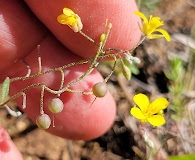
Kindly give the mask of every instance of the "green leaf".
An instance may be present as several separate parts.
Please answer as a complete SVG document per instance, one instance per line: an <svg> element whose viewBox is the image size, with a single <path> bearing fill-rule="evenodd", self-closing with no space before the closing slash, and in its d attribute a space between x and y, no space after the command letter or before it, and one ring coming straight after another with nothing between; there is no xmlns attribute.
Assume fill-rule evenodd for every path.
<svg viewBox="0 0 195 160"><path fill-rule="evenodd" d="M139 70L137 66L133 63L131 64L124 58L123 60L125 65L128 67L129 67L130 70L133 74L138 75L139 74Z"/></svg>
<svg viewBox="0 0 195 160"><path fill-rule="evenodd" d="M9 93L10 79L8 76L4 81L2 85L2 93L0 94L2 94L1 98L1 102L3 102L8 95Z"/></svg>
<svg viewBox="0 0 195 160"><path fill-rule="evenodd" d="M172 156L167 159L169 160L195 160L195 154L189 154L185 155L173 156Z"/></svg>
<svg viewBox="0 0 195 160"><path fill-rule="evenodd" d="M129 67L132 73L136 75L138 75L140 72L137 66L133 64L131 65L129 66L131 67Z"/></svg>

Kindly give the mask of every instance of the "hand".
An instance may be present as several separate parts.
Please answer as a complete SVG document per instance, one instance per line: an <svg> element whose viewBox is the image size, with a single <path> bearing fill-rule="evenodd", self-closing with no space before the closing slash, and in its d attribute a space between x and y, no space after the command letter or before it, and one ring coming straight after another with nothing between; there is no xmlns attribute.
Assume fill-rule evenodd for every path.
<svg viewBox="0 0 195 160"><path fill-rule="evenodd" d="M2 16L0 16L0 55L1 59L0 68L0 77L2 81L6 76L13 77L25 75L27 71L25 65L19 60L22 59L31 67L32 74L38 72L37 51L36 45L40 44L40 51L42 59L42 66L44 70L61 66L65 64L94 56L97 50L97 47L79 34L74 32L67 26L62 25L57 22L56 17L61 14L64 7L70 8L81 17L84 26L82 31L91 37L97 42L99 42L99 36L106 31L105 23L107 18L113 25L107 44L104 48L110 48L131 49L136 45L140 38L140 32L138 26L139 19L133 13L137 9L134 0L129 0L111 1L113 0L101 1L94 0L84 1L73 0L67 1L63 0L55 1L38 1L32 0L23 2L18 0L13 1L12 0L0 1L0 11ZM70 93L64 92L60 97L64 104L64 110L60 113L55 115L55 127L50 127L47 131L53 134L70 139L81 139L85 140L95 138L101 135L107 131L114 121L116 109L114 100L109 92L104 98L97 98L91 108L90 106L95 97L83 95L78 93ZM16 82L12 82L10 94L12 95L18 92L23 88L33 83L43 82L49 87L53 89L59 88L60 78L60 73L51 73L32 80ZM34 121L40 113L39 101L40 99L40 87L27 92L27 108L23 111ZM95 70L91 75L72 87L75 89L90 91L94 84L103 80L100 74ZM65 70L65 84L83 74L87 69L89 65L78 65ZM44 98L44 111L49 114L47 107L48 102L55 96L45 91ZM15 99L20 106L22 102L22 97Z"/></svg>

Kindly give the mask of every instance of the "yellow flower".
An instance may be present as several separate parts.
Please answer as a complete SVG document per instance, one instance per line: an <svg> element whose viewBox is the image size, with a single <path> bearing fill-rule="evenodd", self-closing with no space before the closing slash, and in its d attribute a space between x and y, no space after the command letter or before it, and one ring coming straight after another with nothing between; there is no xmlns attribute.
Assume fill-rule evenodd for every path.
<svg viewBox="0 0 195 160"><path fill-rule="evenodd" d="M163 22L164 21L161 21L160 17L153 17L151 14L149 19L142 13L137 11L137 12L134 13L139 16L142 20L143 18L143 23L141 26L139 23L139 25L141 32L142 32L148 37L146 38L152 39L164 38L163 37L168 41L170 41L170 36L167 31L163 29L159 29L159 27L164 25ZM158 32L160 33L155 33Z"/></svg>
<svg viewBox="0 0 195 160"><path fill-rule="evenodd" d="M72 10L68 8L64 8L63 10L63 14L59 15L57 18L57 20L60 24L67 25L75 32L78 32L82 30L83 26L83 25L79 16L72 11Z"/></svg>
<svg viewBox="0 0 195 160"><path fill-rule="evenodd" d="M144 123L148 122L154 126L160 126L162 125L166 122L161 112L163 109L167 108L167 107L169 103L166 99L161 97L156 99L150 103L148 97L144 94L139 93L133 97L133 99L137 106L134 106L130 111L130 112L134 117L138 119L143 123Z"/></svg>

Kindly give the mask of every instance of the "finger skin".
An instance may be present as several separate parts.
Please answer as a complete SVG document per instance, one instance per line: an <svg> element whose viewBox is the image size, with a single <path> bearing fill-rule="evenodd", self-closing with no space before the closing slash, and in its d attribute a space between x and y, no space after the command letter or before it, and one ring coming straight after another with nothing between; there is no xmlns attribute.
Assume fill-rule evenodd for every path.
<svg viewBox="0 0 195 160"><path fill-rule="evenodd" d="M20 58L26 55L36 47L36 46L39 42L44 36L47 31L47 30L29 10L26 5L22 1L18 0L14 1L8 0L1 0L0 3L0 57L1 58L0 65L0 75L10 66L14 63Z"/></svg>
<svg viewBox="0 0 195 160"><path fill-rule="evenodd" d="M62 14L62 9L65 7L71 8L72 10L80 16L84 26L82 31L98 42L100 35L106 31L106 19L110 23L112 23L112 30L105 48L119 48L124 50L133 48L136 45L140 38L140 31L138 27L139 18L133 14L137 8L134 0L122 0L118 1L108 0L107 1L101 0L88 0L84 1L72 0L70 1L58 0L58 2L54 1L42 1L38 2L35 0L26 0L26 2L33 11L41 20L52 32L62 43L74 53L80 56L87 58L93 56L97 52L97 47L79 34L74 32L67 26L62 25L57 22L56 19L58 15Z"/></svg>
<svg viewBox="0 0 195 160"><path fill-rule="evenodd" d="M4 128L0 125L0 159L3 160L13 160L11 159L23 160L23 159L21 154L16 147L13 142Z"/></svg>
<svg viewBox="0 0 195 160"><path fill-rule="evenodd" d="M97 47L86 40L77 33L75 33L66 26L63 26L57 23L56 18L62 12L62 8L65 6L72 8L76 13L80 15L83 21L84 27L83 31L90 35L93 38L98 41L100 34L106 30L105 25L105 19L108 18L114 24L106 47L109 47L125 49L130 49L136 44L140 37L140 33L138 29L137 23L139 20L132 14L136 8L134 1L130 0L123 0L118 3L112 3L108 1L104 2L96 1L85 1L86 4L82 4L77 1L58 1L58 3L49 1L46 4L43 0L38 2L34 0L26 2L39 18L64 45L73 51L68 50L57 41L49 32L45 35L46 28L43 27L41 23L37 23L36 18L31 19L34 16L26 14L28 9L23 9L20 7L21 3L11 3L8 1L11 9L15 9L15 13L18 9L18 22L13 21L7 21L14 18L14 16L9 14L4 9L4 15L8 17L6 21L2 21L7 25L2 29L6 30L10 37L5 36L2 34L0 39L7 42L7 45L0 46L5 52L0 52L0 57L4 57L5 65L0 66L0 75L1 80L7 76L13 77L18 76L24 76L26 73L26 66L21 62L17 58L26 55L24 59L30 66L32 70L32 74L38 72L37 55L37 49L34 48L36 43L41 45L41 53L43 68L45 70L51 68L58 67L68 63L80 60L74 53L82 57L90 57L96 53ZM71 93L62 93L60 99L61 97L64 102L65 107L62 113L55 115L55 127L51 127L48 131L59 136L71 139L91 139L99 136L106 132L112 124L114 120L116 110L114 101L109 92L104 98L98 98L90 108L95 96L86 96L81 94ZM28 85L43 82L49 87L53 89L58 89L61 77L59 73L50 73L50 74L42 76L33 80L11 83L11 95L15 94ZM40 87L27 92L27 108L24 110L34 121L39 114L40 107ZM95 71L81 82L74 85L72 89L78 89L86 91L89 91L95 83L102 81L102 77ZM66 69L65 72L65 85L72 80L83 74L89 66L86 65L82 65ZM55 96L46 92L44 98L44 111L49 114L47 107L49 100ZM13 38L15 42L22 40L22 43L15 43L13 46L8 44ZM15 34L6 29L10 28L10 25L14 27ZM22 105L22 99L21 97L17 99L18 104ZM27 28L31 28L32 32L27 33ZM97 7L93 8L95 3ZM103 5L105 9L101 10ZM24 30L24 32L20 30L20 28ZM32 38L28 38L30 34ZM18 23L21 25L17 27ZM23 17L24 14L28 15ZM1 6L0 11L2 11ZM0 25L1 30L2 25ZM9 69L4 69L9 67Z"/></svg>

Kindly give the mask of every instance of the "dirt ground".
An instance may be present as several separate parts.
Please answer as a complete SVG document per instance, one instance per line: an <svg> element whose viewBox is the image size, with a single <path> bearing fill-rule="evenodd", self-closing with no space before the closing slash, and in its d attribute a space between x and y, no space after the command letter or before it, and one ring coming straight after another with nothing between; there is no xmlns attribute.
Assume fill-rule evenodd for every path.
<svg viewBox="0 0 195 160"><path fill-rule="evenodd" d="M120 76L113 75L108 83L111 92L117 103L117 114L114 125L112 127L105 135L91 141L71 141L54 136L38 128L27 118L25 114L18 118L17 119L10 116L5 110L1 109L0 112L1 122L8 131L14 142L23 155L25 160L106 160L137 160L142 159L148 151L145 143L142 138L140 129L137 126L137 122L133 117L129 115L129 111L133 104L132 98L135 93L140 92L148 94L152 97L157 94L161 94L167 96L169 80L164 75L163 71L167 65L167 57L175 54L184 59L188 56L186 50L187 46L181 42L177 38L178 33L189 38L191 28L195 21L195 0L168 0L162 2L158 9L155 9L153 14L160 16L165 22L164 28L170 33L172 37L176 36L176 39L173 38L172 42L168 43L163 40L147 41L138 48L135 53L137 56L144 60L139 67L140 71L140 75L133 75L132 80L127 82L122 75ZM155 143L155 147L161 148L154 159L159 160L167 159L167 155L175 155L195 152L194 144L184 141L180 137L169 134L159 129L154 129L149 126L147 127L151 133L151 138ZM165 126L170 132L179 133L174 120L169 120ZM99 69L103 76L106 75L107 66L100 66ZM191 130L188 123L187 123L185 131Z"/></svg>

